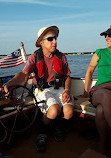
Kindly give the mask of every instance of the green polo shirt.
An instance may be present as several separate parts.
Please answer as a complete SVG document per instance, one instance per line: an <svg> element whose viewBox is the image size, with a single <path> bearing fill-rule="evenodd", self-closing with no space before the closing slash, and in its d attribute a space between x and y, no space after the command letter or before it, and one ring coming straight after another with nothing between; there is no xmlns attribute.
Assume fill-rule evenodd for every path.
<svg viewBox="0 0 111 158"><path fill-rule="evenodd" d="M100 59L96 62L98 62L97 67L98 65L98 77L97 75L98 82L97 80L96 85L108 82L111 82L111 53L108 48L104 48L106 49L98 49L97 48L96 53L99 58Z"/></svg>

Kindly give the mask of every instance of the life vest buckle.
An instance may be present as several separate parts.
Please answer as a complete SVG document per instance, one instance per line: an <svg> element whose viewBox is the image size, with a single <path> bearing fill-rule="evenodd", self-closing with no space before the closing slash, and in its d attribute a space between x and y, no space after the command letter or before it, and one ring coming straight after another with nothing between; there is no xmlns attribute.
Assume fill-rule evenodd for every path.
<svg viewBox="0 0 111 158"><path fill-rule="evenodd" d="M54 83L54 89L59 89L60 85L60 81L59 78L56 78L55 82Z"/></svg>

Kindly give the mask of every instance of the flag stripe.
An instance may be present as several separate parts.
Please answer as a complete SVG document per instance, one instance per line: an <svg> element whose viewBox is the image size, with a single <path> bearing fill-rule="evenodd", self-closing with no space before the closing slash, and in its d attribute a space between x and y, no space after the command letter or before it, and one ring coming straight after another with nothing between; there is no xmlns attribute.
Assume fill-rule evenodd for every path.
<svg viewBox="0 0 111 158"><path fill-rule="evenodd" d="M23 53L23 49L21 48L19 49L18 49L10 54L3 58L0 58L0 67L1 69L15 67L13 66L18 66L24 63L25 61L24 60Z"/></svg>
<svg viewBox="0 0 111 158"><path fill-rule="evenodd" d="M22 63L14 64L15 65L4 66L0 67L3 69L5 68L9 68L13 67L18 66L24 63L23 61Z"/></svg>
<svg viewBox="0 0 111 158"><path fill-rule="evenodd" d="M6 60L7 58L10 59L12 58L11 54L9 55L7 55L7 56L0 59L2 62L2 60Z"/></svg>
<svg viewBox="0 0 111 158"><path fill-rule="evenodd" d="M23 63L25 61L22 60L18 62L16 61L17 62L13 62L6 64L1 64L1 68L2 67L5 65L9 66L7 65L11 66L9 65L16 65L18 63Z"/></svg>
<svg viewBox="0 0 111 158"><path fill-rule="evenodd" d="M22 59L24 58L20 57L17 59L12 59L14 58L10 59L12 60L8 59L4 61L1 61L0 59L0 63L8 62L20 60L24 60Z"/></svg>
<svg viewBox="0 0 111 158"><path fill-rule="evenodd" d="M1 65L6 63L12 64L10 63L16 62L23 61L23 58L21 57L18 58L20 59L14 59L5 61L5 63L4 62L0 62Z"/></svg>
<svg viewBox="0 0 111 158"><path fill-rule="evenodd" d="M12 60L16 59L15 60L21 57L23 56L18 57L18 58L14 58L10 55L11 56L7 56L5 57L0 59L0 62L12 59Z"/></svg>

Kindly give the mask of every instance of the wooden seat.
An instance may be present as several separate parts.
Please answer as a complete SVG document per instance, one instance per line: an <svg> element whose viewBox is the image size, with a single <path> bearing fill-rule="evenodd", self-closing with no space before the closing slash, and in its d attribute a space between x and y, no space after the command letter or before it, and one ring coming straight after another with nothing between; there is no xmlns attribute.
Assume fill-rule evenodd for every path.
<svg viewBox="0 0 111 158"><path fill-rule="evenodd" d="M74 105L74 112L81 113L79 114L84 114L84 116L86 116L95 117L96 109L89 101L89 98L84 98L76 97L77 100L75 100Z"/></svg>

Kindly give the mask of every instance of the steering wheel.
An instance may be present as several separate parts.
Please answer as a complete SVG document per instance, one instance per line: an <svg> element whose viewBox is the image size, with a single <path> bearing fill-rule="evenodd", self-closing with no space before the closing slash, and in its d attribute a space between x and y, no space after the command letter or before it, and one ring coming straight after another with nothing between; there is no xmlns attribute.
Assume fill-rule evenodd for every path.
<svg viewBox="0 0 111 158"><path fill-rule="evenodd" d="M8 133L4 128L0 128L0 144L4 143L7 139L8 135Z"/></svg>
<svg viewBox="0 0 111 158"><path fill-rule="evenodd" d="M13 132L23 132L29 128L31 127L31 126L34 122L37 116L38 112L38 103L44 103L44 101L38 102L37 101L32 91L25 86L20 85L16 86L10 87L11 88L11 92L8 98L7 99L3 99L2 97L2 103L4 100L4 104L0 105L0 122L2 126L6 131Z"/></svg>

